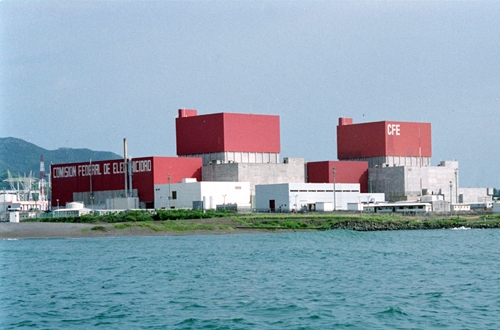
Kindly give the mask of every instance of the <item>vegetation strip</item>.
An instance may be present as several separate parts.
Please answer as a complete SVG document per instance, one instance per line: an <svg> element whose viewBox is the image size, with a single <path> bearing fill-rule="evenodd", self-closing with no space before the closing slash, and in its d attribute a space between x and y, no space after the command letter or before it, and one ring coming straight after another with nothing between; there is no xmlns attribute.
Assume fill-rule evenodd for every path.
<svg viewBox="0 0 500 330"><path fill-rule="evenodd" d="M23 220L23 222L52 222L75 223L112 223L135 222L162 221L169 220L205 219L227 217L232 215L235 213L225 210L219 211L209 210L205 211L197 210L157 210L153 211L143 210L133 210L128 212L111 213L103 215L85 215L78 217L57 217L50 216L38 218L32 218Z"/></svg>
<svg viewBox="0 0 500 330"><path fill-rule="evenodd" d="M77 223L93 223L97 225L89 229L95 231L106 231L110 228L121 230L136 227L147 229L157 232L168 231L180 232L197 231L213 231L218 230L231 231L241 229L281 230L320 230L341 229L361 231L431 229L466 227L471 228L500 228L500 215L469 216L441 218L419 217L405 217L398 215L355 214L239 214L228 211L217 211L167 210L147 211L139 210L98 216L87 215L79 217L42 218L24 220L23 222L54 222ZM114 223L113 227L105 226Z"/></svg>
<svg viewBox="0 0 500 330"><path fill-rule="evenodd" d="M138 227L142 228L149 229L156 232L167 231L184 232L189 231L193 231L204 230L211 231L220 229L221 230L229 230L233 229L229 226L221 224L208 224L192 222L173 221L169 220L171 221L157 222L131 223L123 223L114 225L114 229L125 229L134 227Z"/></svg>

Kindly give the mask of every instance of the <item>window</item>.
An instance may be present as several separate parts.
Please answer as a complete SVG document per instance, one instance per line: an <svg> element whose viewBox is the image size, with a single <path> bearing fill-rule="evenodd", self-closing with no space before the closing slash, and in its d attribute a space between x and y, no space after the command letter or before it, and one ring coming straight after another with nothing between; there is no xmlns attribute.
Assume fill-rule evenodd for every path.
<svg viewBox="0 0 500 330"><path fill-rule="evenodd" d="M177 192L176 191L172 191L172 199L175 200L177 199Z"/></svg>

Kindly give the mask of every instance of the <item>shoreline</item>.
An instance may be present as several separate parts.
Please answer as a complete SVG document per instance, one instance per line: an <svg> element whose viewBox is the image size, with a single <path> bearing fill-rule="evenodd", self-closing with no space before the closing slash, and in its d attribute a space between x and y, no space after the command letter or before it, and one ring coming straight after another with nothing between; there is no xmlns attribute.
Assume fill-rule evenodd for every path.
<svg viewBox="0 0 500 330"><path fill-rule="evenodd" d="M88 238L111 237L142 236L174 236L197 235L216 235L237 234L286 232L290 230L270 230L255 228L238 228L234 227L221 229L205 230L194 230L178 231L168 230L156 231L152 229L138 226L133 226L121 229L116 228L117 223L112 224L106 223L61 223L39 222L22 222L18 223L2 222L0 225L0 240L17 239L63 238Z"/></svg>
<svg viewBox="0 0 500 330"><path fill-rule="evenodd" d="M250 234L261 234L334 230L373 231L418 230L465 228L479 229L500 228L500 223L499 219L491 220L481 220L477 218L440 220L404 219L389 221L383 221L352 219L344 219L328 224L328 227L290 228L278 228L262 224L256 227L246 226L227 218L211 218L205 219L181 220L175 221L176 228L162 226L166 223L161 221L145 222L113 223L76 223L54 222L24 222L16 223L0 222L0 239L61 238L86 238L109 237L138 236L170 236L203 235Z"/></svg>

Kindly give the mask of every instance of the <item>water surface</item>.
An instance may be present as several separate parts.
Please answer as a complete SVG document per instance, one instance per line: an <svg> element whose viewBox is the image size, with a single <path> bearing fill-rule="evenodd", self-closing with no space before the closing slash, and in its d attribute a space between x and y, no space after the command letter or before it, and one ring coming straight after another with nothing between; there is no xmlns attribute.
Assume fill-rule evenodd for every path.
<svg viewBox="0 0 500 330"><path fill-rule="evenodd" d="M101 238L0 240L0 329L34 328L39 329L86 329L94 327L106 329L384 329L500 329L500 229L482 230L452 230L357 232L343 230L308 233Z"/></svg>

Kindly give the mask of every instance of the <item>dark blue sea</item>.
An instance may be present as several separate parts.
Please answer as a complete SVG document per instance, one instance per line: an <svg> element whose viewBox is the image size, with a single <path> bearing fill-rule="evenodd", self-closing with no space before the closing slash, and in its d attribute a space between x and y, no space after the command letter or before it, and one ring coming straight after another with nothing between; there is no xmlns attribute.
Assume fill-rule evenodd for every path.
<svg viewBox="0 0 500 330"><path fill-rule="evenodd" d="M87 329L91 328L112 329L470 329L500 329L500 229L483 230L435 230L370 232L336 231L275 234L244 234L189 236L0 240L0 329Z"/></svg>

